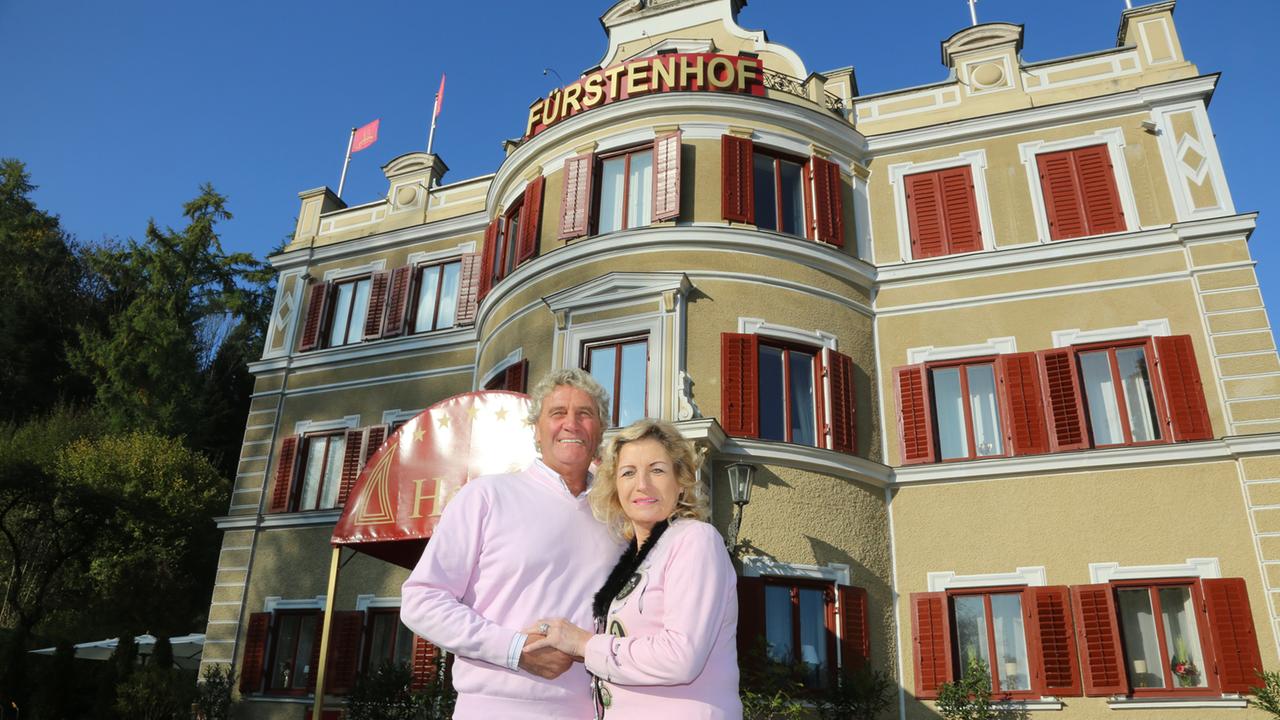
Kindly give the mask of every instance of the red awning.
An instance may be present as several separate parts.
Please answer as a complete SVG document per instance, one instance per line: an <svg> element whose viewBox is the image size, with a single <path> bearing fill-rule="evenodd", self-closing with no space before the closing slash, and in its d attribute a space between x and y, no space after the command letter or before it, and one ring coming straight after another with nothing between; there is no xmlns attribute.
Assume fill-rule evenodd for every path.
<svg viewBox="0 0 1280 720"><path fill-rule="evenodd" d="M399 428L365 464L331 538L332 545L345 546L406 568L414 568L435 526L444 506L460 487L474 477L518 471L528 466L535 457L533 429L527 421L530 400L525 395L503 391L484 391L461 394L437 403Z"/></svg>

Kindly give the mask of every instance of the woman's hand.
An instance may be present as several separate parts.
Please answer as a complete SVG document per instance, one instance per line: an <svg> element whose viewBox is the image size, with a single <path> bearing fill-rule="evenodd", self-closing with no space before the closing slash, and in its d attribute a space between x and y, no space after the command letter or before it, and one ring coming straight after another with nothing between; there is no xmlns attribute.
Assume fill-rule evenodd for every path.
<svg viewBox="0 0 1280 720"><path fill-rule="evenodd" d="M587 641L593 636L590 632L578 627L564 618L547 618L539 621L524 631L531 636L542 635L546 637L526 643L525 651L533 651L546 647L553 647L581 661L584 657Z"/></svg>

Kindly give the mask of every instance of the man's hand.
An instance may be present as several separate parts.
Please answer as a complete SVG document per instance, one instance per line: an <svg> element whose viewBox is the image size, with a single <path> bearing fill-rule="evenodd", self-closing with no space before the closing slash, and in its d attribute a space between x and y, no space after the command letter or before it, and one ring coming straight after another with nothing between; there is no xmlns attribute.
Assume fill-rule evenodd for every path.
<svg viewBox="0 0 1280 720"><path fill-rule="evenodd" d="M525 632L530 634L525 646L528 650L537 650L546 647L553 647L567 654L577 660L582 660L585 653L587 642L592 638L592 633L577 626L565 618L548 618L541 621ZM540 639L535 642L533 639L536 634ZM545 639L541 636L545 631Z"/></svg>
<svg viewBox="0 0 1280 720"><path fill-rule="evenodd" d="M542 640L546 636L539 634L529 634L527 638L519 660L519 667L529 673L547 679L554 679L569 669L574 664L574 658L556 648L547 646L531 649L535 641Z"/></svg>

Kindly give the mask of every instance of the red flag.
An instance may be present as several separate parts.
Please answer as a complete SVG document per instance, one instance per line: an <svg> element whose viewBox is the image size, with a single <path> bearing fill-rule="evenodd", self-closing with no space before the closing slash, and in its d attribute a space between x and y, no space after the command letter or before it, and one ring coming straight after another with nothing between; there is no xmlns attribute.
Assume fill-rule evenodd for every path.
<svg viewBox="0 0 1280 720"><path fill-rule="evenodd" d="M443 95L445 86L445 74L442 73L441 83L435 99L435 103L433 113L433 123L440 113L442 106Z"/></svg>
<svg viewBox="0 0 1280 720"><path fill-rule="evenodd" d="M379 128L380 118L375 120L359 128L356 132L352 141L351 152L354 153L367 148L376 142Z"/></svg>

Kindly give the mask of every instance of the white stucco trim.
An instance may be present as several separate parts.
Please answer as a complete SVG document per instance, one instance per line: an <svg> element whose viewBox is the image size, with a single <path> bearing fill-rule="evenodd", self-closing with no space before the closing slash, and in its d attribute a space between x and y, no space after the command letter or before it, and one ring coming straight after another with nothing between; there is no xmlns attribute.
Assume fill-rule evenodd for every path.
<svg viewBox="0 0 1280 720"><path fill-rule="evenodd" d="M285 599L280 596L267 596L264 601L264 612L274 612L282 610L299 610L324 609L327 595L318 595L311 598L293 599Z"/></svg>
<svg viewBox="0 0 1280 720"><path fill-rule="evenodd" d="M1033 587L1048 586L1045 566L1019 566L1013 572L960 575L952 571L937 571L927 573L927 583L930 592L938 592L953 589L979 588L1018 585Z"/></svg>
<svg viewBox="0 0 1280 720"><path fill-rule="evenodd" d="M821 330L810 330L783 325L771 323L759 318L739 317L737 332L741 334L754 334L781 340L797 342L803 344L833 350L838 350L838 341L835 335Z"/></svg>
<svg viewBox="0 0 1280 720"><path fill-rule="evenodd" d="M744 557L742 563L744 577L781 577L831 581L839 585L850 585L850 570L848 564L832 563L817 565L782 562L771 557L749 555Z"/></svg>
<svg viewBox="0 0 1280 720"><path fill-rule="evenodd" d="M366 611L372 608L397 608L401 607L401 597L377 597L372 594L361 594L356 597L355 609L358 611Z"/></svg>
<svg viewBox="0 0 1280 720"><path fill-rule="evenodd" d="M1152 119L1158 126L1157 138L1163 161L1166 176L1179 221L1235 214L1235 209L1214 135L1210 126L1204 103L1198 100L1154 108L1151 112ZM1214 206L1198 209L1193 206L1188 183L1203 184L1207 179L1218 202ZM1175 137L1171 116L1183 113L1191 113L1197 137ZM1199 170L1192 170L1179 159L1189 150L1202 155L1203 162Z"/></svg>
<svg viewBox="0 0 1280 720"><path fill-rule="evenodd" d="M979 149L963 152L953 157L919 163L908 162L893 164L888 167L889 179L892 188L897 221L900 258L904 261L912 261L909 219L904 180L907 175L930 172L951 168L969 166L972 177L976 208L979 216L983 252L996 249L994 226L990 210L990 198L985 180L987 161L985 150Z"/></svg>
<svg viewBox="0 0 1280 720"><path fill-rule="evenodd" d="M409 420L421 413L425 408L406 410L397 409L392 409L384 410L381 417L381 423L388 426L398 422L404 422Z"/></svg>
<svg viewBox="0 0 1280 720"><path fill-rule="evenodd" d="M342 280L381 271L385 269L387 260L384 258L375 260L365 264L345 267L332 268L325 271L323 278L326 282Z"/></svg>
<svg viewBox="0 0 1280 720"><path fill-rule="evenodd" d="M988 338L985 342L958 346L924 346L907 349L907 364L915 364L936 361L977 357L988 355L1013 353L1017 352L1016 337L1007 337Z"/></svg>
<svg viewBox="0 0 1280 720"><path fill-rule="evenodd" d="M473 241L460 244L453 248L429 252L425 251L410 253L406 260L406 264L411 267L421 264L434 263L438 261L447 261L455 258L460 259L462 255L475 252L476 243Z"/></svg>
<svg viewBox="0 0 1280 720"><path fill-rule="evenodd" d="M508 368L523 360L523 347L521 346L514 349L503 358L498 361L490 370L480 377L476 384L476 390L482 389L493 379Z"/></svg>
<svg viewBox="0 0 1280 720"><path fill-rule="evenodd" d="M1083 331L1077 328L1052 331L1053 348L1063 348L1078 344L1130 339L1151 336L1167 336L1172 335L1170 321L1166 318L1139 321L1135 325Z"/></svg>
<svg viewBox="0 0 1280 720"><path fill-rule="evenodd" d="M320 420L304 419L296 422L294 428L294 435L300 435L344 429L351 429L359 427L361 415L357 414L336 419Z"/></svg>
<svg viewBox="0 0 1280 720"><path fill-rule="evenodd" d="M1218 557L1188 558L1185 563L1177 564L1121 566L1118 562L1089 563L1090 581L1095 584L1106 583L1117 580L1144 579L1155 579L1190 576L1205 579L1217 579L1222 577Z"/></svg>
<svg viewBox="0 0 1280 720"><path fill-rule="evenodd" d="M1136 201L1124 153L1125 141L1122 128L1114 127L1097 131L1091 134L1058 141L1036 140L1018 144L1019 155L1027 175L1029 188L1040 243L1051 243L1046 210L1036 159L1039 154L1079 148L1103 143L1107 145L1118 193L1125 217L1126 229L1119 232L1130 232L1143 229L1138 216ZM1069 239L1056 242L1071 242Z"/></svg>

